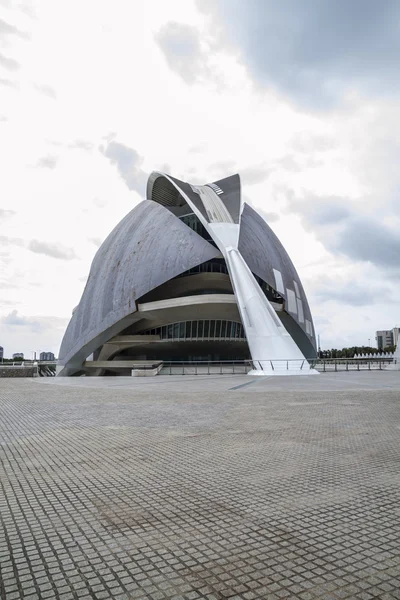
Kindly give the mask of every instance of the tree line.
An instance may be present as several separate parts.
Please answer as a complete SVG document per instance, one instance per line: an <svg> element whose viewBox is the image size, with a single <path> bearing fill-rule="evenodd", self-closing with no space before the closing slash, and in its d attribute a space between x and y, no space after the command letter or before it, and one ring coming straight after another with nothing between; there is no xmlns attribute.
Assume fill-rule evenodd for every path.
<svg viewBox="0 0 400 600"><path fill-rule="evenodd" d="M386 347L382 350L375 347L365 346L361 346L359 347L355 346L353 347L338 349L333 348L326 350L319 350L318 354L320 358L352 358L356 355L365 354L378 354L382 352L394 352L396 348L395 346L390 346Z"/></svg>

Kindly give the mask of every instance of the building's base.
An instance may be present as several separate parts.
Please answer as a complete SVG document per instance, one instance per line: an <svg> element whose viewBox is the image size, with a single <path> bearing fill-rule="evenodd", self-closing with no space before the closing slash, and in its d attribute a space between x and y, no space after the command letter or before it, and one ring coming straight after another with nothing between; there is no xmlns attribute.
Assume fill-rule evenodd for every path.
<svg viewBox="0 0 400 600"><path fill-rule="evenodd" d="M400 362L399 362L391 364L385 365L383 366L384 370L399 371L400 371Z"/></svg>
<svg viewBox="0 0 400 600"><path fill-rule="evenodd" d="M314 375L319 375L319 372L315 369L311 368L303 369L278 369L266 368L262 370L253 369L246 374L253 376L262 376L266 377L275 376L297 376L301 375L305 376Z"/></svg>

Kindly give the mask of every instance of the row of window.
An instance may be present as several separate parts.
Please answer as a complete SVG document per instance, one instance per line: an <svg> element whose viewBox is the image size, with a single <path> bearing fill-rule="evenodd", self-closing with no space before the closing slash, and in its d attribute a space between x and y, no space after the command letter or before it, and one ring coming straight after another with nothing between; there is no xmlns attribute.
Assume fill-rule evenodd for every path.
<svg viewBox="0 0 400 600"><path fill-rule="evenodd" d="M214 243L210 235L200 221L197 216L193 213L180 217L180 219L183 222L194 231L202 237L210 242Z"/></svg>
<svg viewBox="0 0 400 600"><path fill-rule="evenodd" d="M209 339L221 338L236 339L245 339L245 335L243 327L241 323L223 320L199 320L197 321L187 321L170 324L142 332L143 335L159 335L161 339Z"/></svg>
<svg viewBox="0 0 400 600"><path fill-rule="evenodd" d="M281 304L283 303L283 297L273 288L262 279L258 276L253 273L253 275L256 280L264 293L268 299L268 300Z"/></svg>
<svg viewBox="0 0 400 600"><path fill-rule="evenodd" d="M208 273L219 273L228 274L227 267L225 263L222 259L214 259L198 265L181 274L180 276L186 276L190 274L210 272Z"/></svg>

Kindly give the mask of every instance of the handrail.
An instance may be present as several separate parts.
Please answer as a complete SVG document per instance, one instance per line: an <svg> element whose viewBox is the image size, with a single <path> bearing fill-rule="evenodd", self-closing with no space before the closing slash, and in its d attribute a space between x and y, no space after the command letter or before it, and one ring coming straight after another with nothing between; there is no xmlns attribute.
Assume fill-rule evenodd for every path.
<svg viewBox="0 0 400 600"><path fill-rule="evenodd" d="M203 360L192 361L188 360L182 361L162 361L163 365L161 373L173 375L178 374L182 375L191 374L199 375L204 374L241 374L246 373L251 370L263 370L267 375L268 371L278 371L282 369L295 372L299 370L303 371L316 369L320 372L336 372L358 370L366 370L370 371L375 370L382 370L385 364L392 364L394 359L381 359L377 360L371 359L363 361L352 359L323 359L314 358L310 359L277 359L259 360L254 359L209 361Z"/></svg>

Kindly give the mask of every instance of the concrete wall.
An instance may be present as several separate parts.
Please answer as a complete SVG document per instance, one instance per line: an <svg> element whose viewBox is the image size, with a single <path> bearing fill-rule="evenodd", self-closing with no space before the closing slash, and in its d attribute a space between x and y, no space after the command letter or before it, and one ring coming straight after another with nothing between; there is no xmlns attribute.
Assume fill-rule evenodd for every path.
<svg viewBox="0 0 400 600"><path fill-rule="evenodd" d="M159 204L149 201L144 201L134 208L114 229L99 249L93 261L87 283L80 302L74 312L63 339L59 356L59 367L68 366L70 370L59 374L70 374L74 371L78 371L84 360L97 348L129 325L123 319L135 321L136 301L140 297L174 277L208 260L220 256L220 252Z"/></svg>
<svg viewBox="0 0 400 600"><path fill-rule="evenodd" d="M0 367L0 378L5 377L9 378L12 377L32 377L36 376L36 367Z"/></svg>

